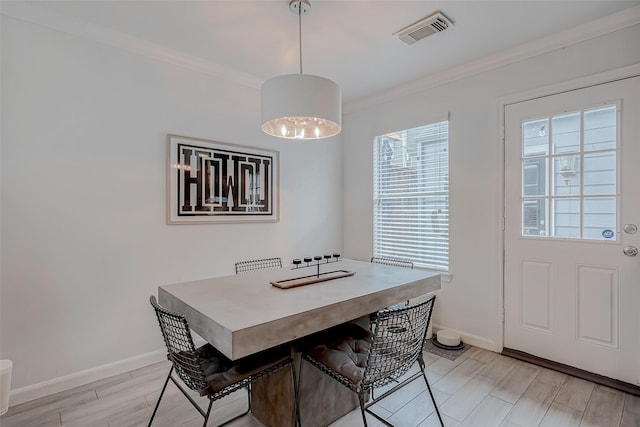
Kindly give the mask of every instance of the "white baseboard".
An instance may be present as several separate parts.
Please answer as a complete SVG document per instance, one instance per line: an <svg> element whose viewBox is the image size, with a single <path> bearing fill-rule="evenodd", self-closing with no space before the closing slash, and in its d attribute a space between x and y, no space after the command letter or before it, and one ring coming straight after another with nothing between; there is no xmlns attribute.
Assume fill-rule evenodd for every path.
<svg viewBox="0 0 640 427"><path fill-rule="evenodd" d="M162 349L144 354L86 370L74 373L10 391L10 407L19 404L67 390L96 381L149 365L166 359L166 350ZM497 351L495 342L480 336L453 329L434 323L433 327L434 333L442 329L448 329L460 335L464 343L492 351ZM195 337L193 341L204 341Z"/></svg>
<svg viewBox="0 0 640 427"><path fill-rule="evenodd" d="M149 365L166 359L166 349L162 349L97 367L67 375L17 389L11 390L9 405L12 406L70 389L112 376Z"/></svg>
<svg viewBox="0 0 640 427"><path fill-rule="evenodd" d="M456 333L456 334L460 335L461 339L464 343L491 351L496 352L498 351L495 341L479 336L462 331L446 327L440 324L434 323L433 326L434 336L438 330L446 329Z"/></svg>

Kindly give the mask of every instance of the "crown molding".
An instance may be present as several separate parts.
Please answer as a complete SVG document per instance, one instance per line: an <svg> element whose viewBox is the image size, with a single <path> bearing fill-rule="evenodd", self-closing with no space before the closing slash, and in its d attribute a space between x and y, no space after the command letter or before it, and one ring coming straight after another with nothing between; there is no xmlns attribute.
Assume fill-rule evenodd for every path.
<svg viewBox="0 0 640 427"><path fill-rule="evenodd" d="M634 6L603 18L511 48L479 60L466 63L360 99L346 103L342 106L344 114L392 101L396 99L517 62L632 26L640 23L640 6ZM150 58L209 75L255 89L259 89L263 80L251 74L240 72L234 69L131 36L71 17L46 10L23 1L0 2L1 14L14 18L114 47Z"/></svg>
<svg viewBox="0 0 640 427"><path fill-rule="evenodd" d="M206 74L245 86L253 88L259 88L263 80L252 75L240 72L231 68L193 56L132 36L68 16L60 14L23 2L1 2L1 13L7 16L100 43L181 67Z"/></svg>
<svg viewBox="0 0 640 427"><path fill-rule="evenodd" d="M388 102L435 87L524 60L620 30L640 23L640 6L635 6L594 21L517 46L479 60L463 64L396 87L343 105L343 113L347 114L356 111Z"/></svg>

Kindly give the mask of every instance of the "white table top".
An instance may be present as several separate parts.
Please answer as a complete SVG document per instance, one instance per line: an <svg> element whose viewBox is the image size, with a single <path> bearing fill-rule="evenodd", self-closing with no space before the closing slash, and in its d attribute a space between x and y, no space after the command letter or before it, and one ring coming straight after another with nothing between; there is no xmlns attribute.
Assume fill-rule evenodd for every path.
<svg viewBox="0 0 640 427"><path fill-rule="evenodd" d="M257 352L369 314L390 305L440 289L440 275L436 273L345 259L322 265L320 272L346 270L355 272L354 276L287 289L276 288L269 282L316 273L316 267L262 271L159 286L159 303L169 309L184 314L193 330L231 359L237 359Z"/></svg>

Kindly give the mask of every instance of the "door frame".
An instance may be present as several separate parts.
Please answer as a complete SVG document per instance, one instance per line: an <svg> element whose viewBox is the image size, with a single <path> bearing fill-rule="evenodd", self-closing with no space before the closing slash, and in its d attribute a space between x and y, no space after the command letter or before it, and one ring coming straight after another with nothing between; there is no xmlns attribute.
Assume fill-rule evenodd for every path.
<svg viewBox="0 0 640 427"><path fill-rule="evenodd" d="M500 236L498 240L498 257L499 261L498 272L498 301L499 313L497 317L496 352L502 352L504 348L505 316L504 294L505 290L505 211L506 200L505 187L505 150L506 146L505 135L506 131L505 110L508 105L577 90L625 79L640 76L640 63L631 65L588 76L543 87L499 98L499 140L498 161L500 166L498 174L499 202L499 224Z"/></svg>

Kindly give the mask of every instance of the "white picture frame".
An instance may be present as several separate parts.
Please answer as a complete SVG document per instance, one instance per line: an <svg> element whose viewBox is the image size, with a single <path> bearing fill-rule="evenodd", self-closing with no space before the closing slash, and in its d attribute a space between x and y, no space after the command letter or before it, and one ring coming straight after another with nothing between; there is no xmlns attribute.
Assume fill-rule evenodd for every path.
<svg viewBox="0 0 640 427"><path fill-rule="evenodd" d="M169 134L167 140L167 224L240 223L238 222L277 222L279 218L279 152L271 150Z"/></svg>

